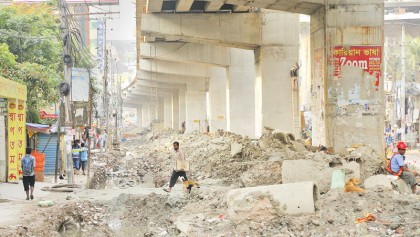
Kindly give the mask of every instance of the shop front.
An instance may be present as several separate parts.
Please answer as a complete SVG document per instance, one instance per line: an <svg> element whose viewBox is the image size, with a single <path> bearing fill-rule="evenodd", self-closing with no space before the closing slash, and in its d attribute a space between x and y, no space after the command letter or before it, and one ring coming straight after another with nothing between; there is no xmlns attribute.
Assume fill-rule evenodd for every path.
<svg viewBox="0 0 420 237"><path fill-rule="evenodd" d="M26 145L26 131L25 127L26 113L26 108L27 90L26 86L11 80L1 77L0 78L0 182L16 182L22 176L22 172L20 162L25 153Z"/></svg>

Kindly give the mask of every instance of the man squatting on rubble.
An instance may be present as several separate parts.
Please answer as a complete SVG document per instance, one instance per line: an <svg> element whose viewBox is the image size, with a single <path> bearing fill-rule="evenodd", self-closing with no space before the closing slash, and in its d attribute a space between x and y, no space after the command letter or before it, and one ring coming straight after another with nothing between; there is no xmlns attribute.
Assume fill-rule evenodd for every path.
<svg viewBox="0 0 420 237"><path fill-rule="evenodd" d="M170 181L169 188L170 189L165 189L163 190L170 193L175 184L177 180L180 176L183 177L184 181L188 180L185 171L177 171L176 168L176 161L185 161L185 158L184 153L179 147L179 142L174 142L173 145L174 149L172 152L171 157L174 162L174 167Z"/></svg>
<svg viewBox="0 0 420 237"><path fill-rule="evenodd" d="M390 167L392 171L391 174L396 175L398 176L408 184L411 188L413 193L416 193L416 180L415 176L418 176L417 172L409 170L407 165L405 163L405 155L407 147L407 146L404 142L400 142L397 144L398 152L398 153L394 155L391 159L390 163Z"/></svg>

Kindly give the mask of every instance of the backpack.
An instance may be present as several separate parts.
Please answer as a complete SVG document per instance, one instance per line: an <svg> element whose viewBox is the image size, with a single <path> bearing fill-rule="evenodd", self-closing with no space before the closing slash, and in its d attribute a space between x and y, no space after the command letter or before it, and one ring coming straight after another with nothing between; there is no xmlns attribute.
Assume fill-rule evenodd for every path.
<svg viewBox="0 0 420 237"><path fill-rule="evenodd" d="M34 166L33 159L32 160L31 156L25 155L21 161L22 167L22 171L24 176L30 176L32 174Z"/></svg>

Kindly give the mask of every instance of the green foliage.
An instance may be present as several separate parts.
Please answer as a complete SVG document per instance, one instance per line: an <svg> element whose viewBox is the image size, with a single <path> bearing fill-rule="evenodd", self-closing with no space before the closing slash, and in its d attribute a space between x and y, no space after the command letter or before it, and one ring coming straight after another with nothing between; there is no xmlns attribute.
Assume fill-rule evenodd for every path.
<svg viewBox="0 0 420 237"><path fill-rule="evenodd" d="M420 70L420 37L414 38L406 34L406 45L405 49L406 57L406 81L413 81L417 78L418 81L419 77L418 77ZM402 48L400 42L399 43L388 46L388 57L385 62L387 65L387 70L389 75L395 80L401 80L402 73L401 50Z"/></svg>
<svg viewBox="0 0 420 237"><path fill-rule="evenodd" d="M408 43L407 44L407 56L408 64L409 68L415 71L419 71L420 69L420 38L418 37L414 38L409 36L407 38Z"/></svg>
<svg viewBox="0 0 420 237"><path fill-rule="evenodd" d="M61 56L62 48L60 37L59 19L53 13L53 8L49 5L36 5L16 4L8 7L0 8L0 75L12 80L20 82L26 85L28 93L27 108L27 121L39 123L40 119L38 113L41 108L51 103L55 103L58 99L58 92L57 88L62 76L62 71L61 67L62 63Z"/></svg>
<svg viewBox="0 0 420 237"><path fill-rule="evenodd" d="M16 65L16 58L9 50L8 44L0 43L0 74L7 74L10 69L15 67Z"/></svg>

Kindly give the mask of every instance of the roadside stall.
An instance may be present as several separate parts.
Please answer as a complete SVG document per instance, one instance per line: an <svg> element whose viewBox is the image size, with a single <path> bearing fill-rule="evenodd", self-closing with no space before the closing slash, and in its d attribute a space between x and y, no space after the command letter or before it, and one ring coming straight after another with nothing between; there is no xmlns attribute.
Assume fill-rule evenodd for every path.
<svg viewBox="0 0 420 237"><path fill-rule="evenodd" d="M21 163L20 161L25 154L26 144L26 133L25 129L26 109L27 90L26 86L11 80L1 77L0 78L0 155L0 182L16 182L22 176Z"/></svg>

